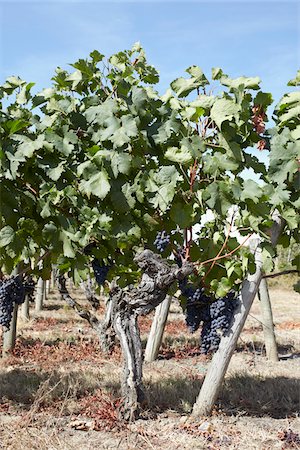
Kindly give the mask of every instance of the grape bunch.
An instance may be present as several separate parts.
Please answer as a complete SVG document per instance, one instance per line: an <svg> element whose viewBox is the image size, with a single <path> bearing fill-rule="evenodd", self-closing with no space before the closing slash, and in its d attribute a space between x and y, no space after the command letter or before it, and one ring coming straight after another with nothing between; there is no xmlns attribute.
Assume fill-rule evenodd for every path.
<svg viewBox="0 0 300 450"><path fill-rule="evenodd" d="M183 247L178 247L175 252L174 257L175 263L179 266L177 267L182 267L182 263L184 258L185 260L186 253L186 249Z"/></svg>
<svg viewBox="0 0 300 450"><path fill-rule="evenodd" d="M179 282L179 287L181 291L183 296L185 296L187 300L186 309L186 323L188 328L191 333L194 333L199 327L202 321L207 320L208 308L208 303L209 299L204 293L204 288L195 288L191 285L187 283L186 279Z"/></svg>
<svg viewBox="0 0 300 450"><path fill-rule="evenodd" d="M34 301L34 292L36 283L31 276L28 276L24 281L23 283L25 291L25 295L27 295L30 302Z"/></svg>
<svg viewBox="0 0 300 450"><path fill-rule="evenodd" d="M25 289L21 279L19 276L18 276L11 279L11 286L10 288L12 300L15 304L20 305L24 302L25 298Z"/></svg>
<svg viewBox="0 0 300 450"><path fill-rule="evenodd" d="M211 304L209 308L209 312L208 317L204 320L202 329L201 334L201 352L206 354L217 350L222 336L228 331L232 320L233 315L238 303L234 292L230 292L226 297L218 299Z"/></svg>
<svg viewBox="0 0 300 450"><path fill-rule="evenodd" d="M107 275L109 271L111 266L109 265L105 265L104 262L99 260L95 258L95 259L92 260L92 266L94 274L96 281L100 286L104 284L105 280L107 279Z"/></svg>
<svg viewBox="0 0 300 450"><path fill-rule="evenodd" d="M0 324L5 328L9 328L12 317L14 307L14 303L19 305L24 302L25 298L25 290L21 280L19 276L15 277L12 277L5 280L0 280Z"/></svg>
<svg viewBox="0 0 300 450"><path fill-rule="evenodd" d="M211 352L215 352L218 348L220 343L221 338L217 328L212 327L212 324L210 320L203 322L203 324L201 332L201 345L200 347L201 353L207 354Z"/></svg>
<svg viewBox="0 0 300 450"><path fill-rule="evenodd" d="M154 242L154 245L160 253L162 253L170 243L170 235L167 234L166 231L161 231L163 232L158 232L156 238Z"/></svg>

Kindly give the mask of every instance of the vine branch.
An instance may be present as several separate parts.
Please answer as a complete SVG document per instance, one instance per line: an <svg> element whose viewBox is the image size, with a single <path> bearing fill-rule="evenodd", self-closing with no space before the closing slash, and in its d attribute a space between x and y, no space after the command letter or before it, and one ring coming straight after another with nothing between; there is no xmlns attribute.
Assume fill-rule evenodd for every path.
<svg viewBox="0 0 300 450"><path fill-rule="evenodd" d="M203 266L201 265L205 265L213 261L217 261L221 259L226 258L232 255L233 254L242 247L243 247L246 242L253 234L247 236L247 238L238 246L234 249L228 253L224 255L218 256L215 257L210 259L203 262L196 263L196 265Z"/></svg>

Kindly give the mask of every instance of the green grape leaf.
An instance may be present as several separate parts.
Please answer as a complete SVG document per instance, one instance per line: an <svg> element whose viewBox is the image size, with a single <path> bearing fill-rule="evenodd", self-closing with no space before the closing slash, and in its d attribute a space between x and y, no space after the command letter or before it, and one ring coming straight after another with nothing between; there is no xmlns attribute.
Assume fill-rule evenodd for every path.
<svg viewBox="0 0 300 450"><path fill-rule="evenodd" d="M91 194L101 199L105 198L110 190L111 187L108 178L108 173L103 169L93 175L90 179L86 180L82 180L79 184L79 189L82 193L86 194L89 199Z"/></svg>
<svg viewBox="0 0 300 450"><path fill-rule="evenodd" d="M251 199L254 203L258 203L262 194L262 188L255 181L248 179L243 181L243 189L241 193L241 201L245 201L249 199Z"/></svg>
<svg viewBox="0 0 300 450"><path fill-rule="evenodd" d="M15 236L15 232L13 228L10 226L6 226L2 228L0 232L0 247L4 247L11 243L13 240Z"/></svg>
<svg viewBox="0 0 300 450"><path fill-rule="evenodd" d="M76 70L70 75L66 78L66 81L72 81L72 89L75 90L77 86L82 80L82 72L80 70Z"/></svg>
<svg viewBox="0 0 300 450"><path fill-rule="evenodd" d="M203 88L209 82L200 68L196 66L191 66L185 71L191 75L191 78L187 79L182 77L178 78L171 83L171 87L178 96L179 97L185 97L195 89L202 86Z"/></svg>
<svg viewBox="0 0 300 450"><path fill-rule="evenodd" d="M64 230L63 229L60 233L60 240L62 241L63 245L63 255L66 257L70 258L74 258L76 254L72 245L72 241L70 237L70 234Z"/></svg>
<svg viewBox="0 0 300 450"><path fill-rule="evenodd" d="M261 81L259 77L240 77L233 79L230 78L226 76L220 78L220 80L221 84L228 87L233 90L238 89L242 87L244 89L255 89L253 90L259 89L259 84Z"/></svg>
<svg viewBox="0 0 300 450"><path fill-rule="evenodd" d="M187 149L183 147L179 148L173 147L169 147L166 151L164 157L165 155L165 158L171 161L176 162L180 164L188 164L192 162L193 158L191 154Z"/></svg>
<svg viewBox="0 0 300 450"><path fill-rule="evenodd" d="M193 207L191 204L179 203L174 203L171 208L170 211L170 216L174 223L178 225L183 229L187 228L192 225L193 221L194 214Z"/></svg>
<svg viewBox="0 0 300 450"><path fill-rule="evenodd" d="M216 99L211 109L211 118L216 124L221 131L222 122L230 120L228 121L230 121L234 118L236 118L239 112L239 105L238 105L232 100L230 100L226 98L219 98L221 99Z"/></svg>
<svg viewBox="0 0 300 450"><path fill-rule="evenodd" d="M288 86L296 86L300 85L300 70L298 70L295 78L290 80L288 83Z"/></svg>
<svg viewBox="0 0 300 450"><path fill-rule="evenodd" d="M118 177L119 173L123 174L128 175L130 171L132 159L131 155L128 154L123 152L113 152L111 155L111 165L114 176L116 178Z"/></svg>

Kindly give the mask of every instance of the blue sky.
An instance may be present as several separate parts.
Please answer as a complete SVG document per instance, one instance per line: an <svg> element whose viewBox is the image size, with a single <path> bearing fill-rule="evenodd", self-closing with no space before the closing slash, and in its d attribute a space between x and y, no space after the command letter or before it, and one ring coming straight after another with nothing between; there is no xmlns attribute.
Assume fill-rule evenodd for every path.
<svg viewBox="0 0 300 450"><path fill-rule="evenodd" d="M248 75L258 75L262 78L264 89L273 92L277 98L284 92L286 81L293 77L300 66L300 3L293 1L265 1L255 2L237 1L233 2L175 1L130 2L126 1L95 2L81 1L0 1L1 39L1 60L0 83L9 75L19 75L29 81L36 81L39 89L49 84L52 75L56 66L65 66L79 58L87 56L90 51L97 49L106 55L130 47L135 41L140 41L145 49L150 62L159 69L161 76L160 90L165 90L173 79L182 75L187 67L193 64L200 65L208 74L212 66L219 66L231 76Z"/></svg>
<svg viewBox="0 0 300 450"><path fill-rule="evenodd" d="M90 51L97 49L106 55L131 47L134 42L139 41L145 49L149 60L160 72L161 79L159 89L163 93L172 80L183 75L186 68L193 64L199 65L209 75L211 67L220 67L231 76L260 76L263 82L262 86L264 90L272 92L276 102L286 90L286 82L294 76L300 67L300 3L296 1L208 1L132 1L76 1L72 0L60 1L24 1L0 0L0 84L7 76L18 75L27 80L37 82L37 91L48 86L56 66L65 67L77 59L86 57Z"/></svg>

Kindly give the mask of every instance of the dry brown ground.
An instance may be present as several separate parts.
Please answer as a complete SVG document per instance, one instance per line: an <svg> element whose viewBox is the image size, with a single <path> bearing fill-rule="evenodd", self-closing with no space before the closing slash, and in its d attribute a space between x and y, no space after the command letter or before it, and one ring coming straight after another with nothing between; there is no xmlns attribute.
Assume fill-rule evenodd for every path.
<svg viewBox="0 0 300 450"><path fill-rule="evenodd" d="M262 450L300 448L300 335L300 296L291 290L287 279L272 286L271 295L280 359L278 363L269 362L265 359L259 302L255 301L231 362L221 394L212 417L202 417L197 420L190 418L189 413L209 364L209 359L199 354L198 345L198 335L192 336L187 333L178 305L172 307L159 360L144 366L144 376L149 405L142 418L133 424L124 424L118 419L117 410L121 407L120 384L122 361L119 348L110 355L101 353L93 331L71 310L60 302L55 292L51 294L42 313L36 314L32 311L32 319L28 322L20 321L17 345L13 355L0 361L0 449L27 450L150 449L221 449ZM151 323L151 317L146 317L140 322L144 343ZM81 293L77 291L77 298L82 299Z"/></svg>

